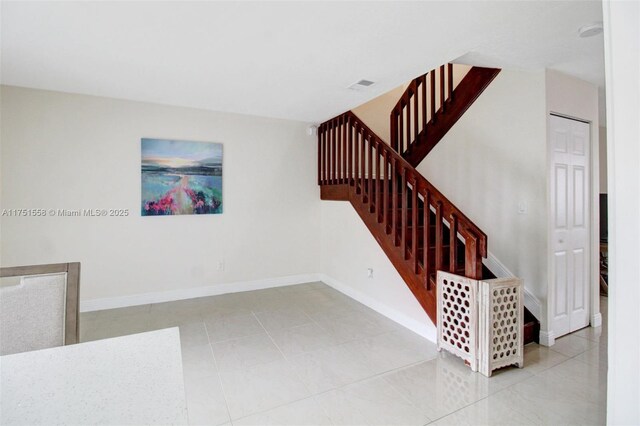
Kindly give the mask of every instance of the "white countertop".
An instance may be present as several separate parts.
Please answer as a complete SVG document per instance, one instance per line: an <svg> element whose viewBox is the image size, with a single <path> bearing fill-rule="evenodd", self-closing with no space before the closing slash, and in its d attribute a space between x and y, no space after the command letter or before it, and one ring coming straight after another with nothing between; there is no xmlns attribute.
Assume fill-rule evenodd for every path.
<svg viewBox="0 0 640 426"><path fill-rule="evenodd" d="M0 424L113 424L188 424L178 327L162 330L0 357Z"/></svg>

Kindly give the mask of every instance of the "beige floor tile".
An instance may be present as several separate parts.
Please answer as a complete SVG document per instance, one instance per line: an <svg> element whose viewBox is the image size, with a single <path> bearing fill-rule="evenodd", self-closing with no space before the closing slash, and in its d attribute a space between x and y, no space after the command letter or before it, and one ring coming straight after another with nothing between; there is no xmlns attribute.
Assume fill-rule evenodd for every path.
<svg viewBox="0 0 640 426"><path fill-rule="evenodd" d="M581 337L591 341L596 342L600 344L606 344L608 336L606 325L605 327L601 326L602 327L587 327L583 329L579 330L572 334L572 335Z"/></svg>
<svg viewBox="0 0 640 426"><path fill-rule="evenodd" d="M266 333L257 335L239 338L211 344L217 366L220 371L224 371L236 369L243 369L256 365L284 359L282 354Z"/></svg>
<svg viewBox="0 0 640 426"><path fill-rule="evenodd" d="M524 353L524 370L530 373L535 374L539 373L560 363L568 359L568 357L550 349L550 348L534 343L525 346Z"/></svg>
<svg viewBox="0 0 640 426"><path fill-rule="evenodd" d="M356 383L339 389L326 392L316 397L318 401L335 425L423 425L429 423L430 419L403 397L383 379L379 377Z"/></svg>
<svg viewBox="0 0 640 426"><path fill-rule="evenodd" d="M226 340L267 333L253 314L250 313L245 315L231 316L223 316L215 318L208 317L204 322L209 339L211 343L221 342Z"/></svg>
<svg viewBox="0 0 640 426"><path fill-rule="evenodd" d="M182 347L183 373L184 371L185 379L191 377L208 376L215 375L217 371L216 365L212 350L209 344L198 346L192 346Z"/></svg>
<svg viewBox="0 0 640 426"><path fill-rule="evenodd" d="M198 346L207 345L209 342L204 323L202 322L195 322L197 323L185 324L179 326L181 346L183 347L192 346Z"/></svg>
<svg viewBox="0 0 640 426"><path fill-rule="evenodd" d="M608 349L606 345L601 344L588 350L577 356L573 359L583 362L595 367L606 370L608 365Z"/></svg>
<svg viewBox="0 0 640 426"><path fill-rule="evenodd" d="M407 399L430 418L434 419L442 417L482 399L489 395L489 390L485 381L481 380L480 375L471 371L467 366L448 357L440 357L435 359L389 373L384 376L385 380Z"/></svg>
<svg viewBox="0 0 640 426"><path fill-rule="evenodd" d="M401 330L382 334L376 336L347 343L344 346L355 353L362 360L360 361L370 366L375 373L381 373L413 364L430 359L435 358L438 354L435 345L427 340L407 330Z"/></svg>
<svg viewBox="0 0 640 426"><path fill-rule="evenodd" d="M354 382L375 375L371 368L362 362L357 355L343 346L334 346L328 348L303 354L290 359L290 363L293 369L298 375L313 394L315 394Z"/></svg>
<svg viewBox="0 0 640 426"><path fill-rule="evenodd" d="M220 377L227 401L231 418L236 419L283 405L287 403L308 397L309 392L302 382L292 370L286 361L282 360L274 362L258 365L239 370L221 372Z"/></svg>
<svg viewBox="0 0 640 426"><path fill-rule="evenodd" d="M371 321L366 314L357 312L346 316L324 318L316 321L319 325L334 337L337 341L342 343L374 336L384 333L388 330L379 328L375 323Z"/></svg>
<svg viewBox="0 0 640 426"><path fill-rule="evenodd" d="M311 318L305 314L303 310L293 307L288 307L283 309L264 311L256 314L256 316L264 328L270 333L273 331L307 324L312 322Z"/></svg>
<svg viewBox="0 0 640 426"><path fill-rule="evenodd" d="M337 344L336 340L327 332L315 323L311 323L293 327L269 332L270 336L281 351L288 359L301 354L332 346Z"/></svg>
<svg viewBox="0 0 640 426"><path fill-rule="evenodd" d="M302 400L290 403L280 407L234 421L234 426L274 426L278 425L287 426L299 426L306 425L329 426L333 424L321 406L316 401L314 397L310 397Z"/></svg>
<svg viewBox="0 0 640 426"><path fill-rule="evenodd" d="M185 377L185 388L187 403L189 421L190 425L220 425L229 422L230 418L220 380L217 374L205 375L189 376Z"/></svg>
<svg viewBox="0 0 640 426"><path fill-rule="evenodd" d="M598 345L598 343L589 340L575 335L570 334L562 337L556 340L554 345L549 348L564 355L569 357L573 357L582 353L589 349Z"/></svg>

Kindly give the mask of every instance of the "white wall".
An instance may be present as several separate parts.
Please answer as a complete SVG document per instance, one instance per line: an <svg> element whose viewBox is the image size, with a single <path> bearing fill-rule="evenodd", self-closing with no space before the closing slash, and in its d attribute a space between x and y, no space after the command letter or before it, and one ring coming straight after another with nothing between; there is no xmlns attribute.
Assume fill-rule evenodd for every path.
<svg viewBox="0 0 640 426"><path fill-rule="evenodd" d="M488 235L488 249L515 275L524 279L525 288L544 304L547 292L546 252L547 248L546 225L547 218L546 173L545 72L527 72L503 70L456 124L418 167L419 171L479 226ZM527 209L523 215L518 213L519 203Z"/></svg>
<svg viewBox="0 0 640 426"><path fill-rule="evenodd" d="M640 321L640 227L640 123L638 119L640 115L640 3L611 1L605 0L603 4L607 106L609 207L609 314L607 423L614 425L640 425Z"/></svg>
<svg viewBox="0 0 640 426"><path fill-rule="evenodd" d="M548 70L546 74L546 108L547 126L549 122L549 115L553 113L589 122L591 142L590 148L591 160L591 193L590 200L591 222L591 272L590 276L591 290L590 322L592 326L600 326L602 322L600 313L599 292L599 196L600 190L599 161L599 116L598 89L595 85L559 72ZM553 304L553 275L551 262L548 262L549 290L549 302ZM545 332L551 344L556 336L551 329L547 329ZM550 234L553 226L551 211L549 211L548 220L548 231ZM553 253L553 243L549 234L548 245L548 253ZM548 177L552 174L549 160ZM549 313L549 328L551 328L551 313ZM549 147L548 147L549 157L552 155ZM549 206L552 200L548 200Z"/></svg>
<svg viewBox="0 0 640 426"><path fill-rule="evenodd" d="M169 291L169 298L197 288L235 282L316 273L320 265L320 203L316 177L316 139L307 135L305 123L220 113L118 100L2 86L1 175L2 207L59 209L122 208L131 210L130 217L1 217L2 266L75 261L82 262L81 301ZM218 215L162 217L140 217L140 141L141 137L156 137L224 143L224 214ZM218 261L225 261L224 271L218 271Z"/></svg>
<svg viewBox="0 0 640 426"><path fill-rule="evenodd" d="M345 201L322 201L322 257L323 261L321 270L331 278L327 282L345 293L375 309L432 341L436 341L436 331L435 327L402 278L350 203ZM367 268L373 269L373 278L367 278Z"/></svg>

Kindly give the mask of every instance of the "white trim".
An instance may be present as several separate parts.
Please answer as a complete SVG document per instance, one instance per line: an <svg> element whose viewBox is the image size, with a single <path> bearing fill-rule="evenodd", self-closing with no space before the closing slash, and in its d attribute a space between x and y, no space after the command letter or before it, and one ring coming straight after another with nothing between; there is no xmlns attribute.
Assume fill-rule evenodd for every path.
<svg viewBox="0 0 640 426"><path fill-rule="evenodd" d="M202 297L270 288L313 282L321 280L321 274L314 273L272 278L259 280L224 283L208 286L168 291L148 293L116 297L86 300L80 302L80 312L86 312L157 303Z"/></svg>
<svg viewBox="0 0 640 426"><path fill-rule="evenodd" d="M498 278L516 278L516 275L511 272L493 253L489 252L487 254L487 258L483 260L484 265ZM524 302L525 307L540 321L542 318L542 304L539 299L535 296L523 286Z"/></svg>
<svg viewBox="0 0 640 426"><path fill-rule="evenodd" d="M552 346L555 344L555 335L553 331L552 330L548 331L542 331L541 329L539 336L539 341L540 345L547 346L547 347Z"/></svg>
<svg viewBox="0 0 640 426"><path fill-rule="evenodd" d="M598 327L602 326L602 317L601 313L597 313L597 314L592 315L590 319L590 326L593 327Z"/></svg>
<svg viewBox="0 0 640 426"><path fill-rule="evenodd" d="M319 280L326 284L377 312L408 329L434 343L437 343L437 334L436 327L430 322L419 322L407 316L400 311L393 309L377 300L334 279L325 274L319 274Z"/></svg>

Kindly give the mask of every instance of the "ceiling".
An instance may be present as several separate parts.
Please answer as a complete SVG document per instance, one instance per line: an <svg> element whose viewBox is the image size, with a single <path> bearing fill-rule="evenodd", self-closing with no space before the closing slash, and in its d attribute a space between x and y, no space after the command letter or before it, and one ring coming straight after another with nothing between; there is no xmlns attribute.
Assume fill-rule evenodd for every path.
<svg viewBox="0 0 640 426"><path fill-rule="evenodd" d="M602 20L600 1L516 1L338 2L21 2L1 1L1 84L119 98L313 122L320 122L371 99L440 64L456 59L467 63L513 69L538 70L551 67L604 87L603 36L582 39L577 36L578 27ZM377 82L364 92L345 88L362 78Z"/></svg>

